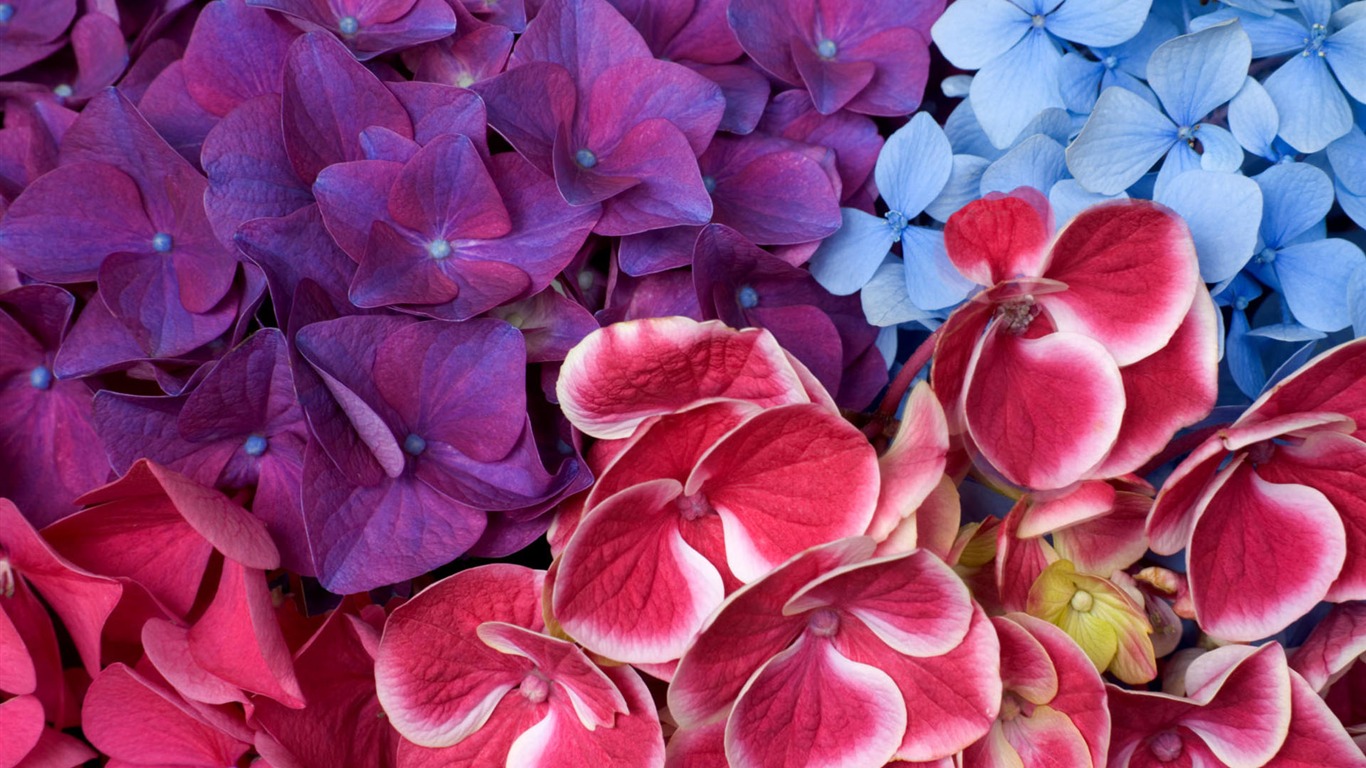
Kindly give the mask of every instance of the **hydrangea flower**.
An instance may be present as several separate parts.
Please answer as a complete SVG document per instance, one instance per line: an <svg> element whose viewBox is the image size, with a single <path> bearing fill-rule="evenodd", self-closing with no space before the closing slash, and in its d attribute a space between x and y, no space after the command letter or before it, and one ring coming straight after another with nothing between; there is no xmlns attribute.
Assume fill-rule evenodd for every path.
<svg viewBox="0 0 1366 768"><path fill-rule="evenodd" d="M8 75L50 55L64 46L66 41L62 37L75 17L78 4L75 0L10 0L0 13L0 75Z"/></svg>
<svg viewBox="0 0 1366 768"><path fill-rule="evenodd" d="M383 53L446 37L456 31L456 15L446 0L392 0L382 3L374 3L363 0L250 0L251 5L282 12L306 31L325 30L332 32L362 61Z"/></svg>

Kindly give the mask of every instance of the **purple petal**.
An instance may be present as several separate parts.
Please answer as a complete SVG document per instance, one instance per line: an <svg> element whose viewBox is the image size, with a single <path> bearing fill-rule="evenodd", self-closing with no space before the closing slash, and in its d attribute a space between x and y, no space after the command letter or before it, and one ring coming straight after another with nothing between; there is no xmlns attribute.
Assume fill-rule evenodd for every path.
<svg viewBox="0 0 1366 768"><path fill-rule="evenodd" d="M281 93L283 64L290 44L299 32L264 10L248 7L243 0L226 0L206 6L200 14L185 50L183 62L185 82L189 93L199 105L212 114L223 117L244 102L261 95Z"/></svg>

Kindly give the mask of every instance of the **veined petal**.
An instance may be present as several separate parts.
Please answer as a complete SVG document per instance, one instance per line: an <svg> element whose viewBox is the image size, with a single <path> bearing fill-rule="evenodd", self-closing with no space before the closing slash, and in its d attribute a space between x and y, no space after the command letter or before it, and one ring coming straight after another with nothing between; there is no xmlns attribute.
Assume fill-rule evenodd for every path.
<svg viewBox="0 0 1366 768"><path fill-rule="evenodd" d="M1030 29L1019 43L988 63L974 76L969 97L974 111L983 130L996 148L1007 148L1038 114L1048 108L1061 108L1065 106L1057 85L1057 74L1062 55L1049 35L1040 29Z"/></svg>
<svg viewBox="0 0 1366 768"><path fill-rule="evenodd" d="M812 274L824 288L837 295L850 295L867 284L896 241L895 234L886 220L853 208L841 208L841 227L832 235L823 241L811 257L810 268Z"/></svg>
<svg viewBox="0 0 1366 768"><path fill-rule="evenodd" d="M1007 0L961 0L949 5L931 29L934 42L950 62L963 69L979 69L1011 49L1030 30L1030 16L1017 5Z"/></svg>
<svg viewBox="0 0 1366 768"><path fill-rule="evenodd" d="M1102 92L1082 131L1066 151L1067 165L1073 176L1089 191L1110 195L1122 192L1145 174L1178 141L1176 125L1141 97L1123 88L1111 87Z"/></svg>
<svg viewBox="0 0 1366 768"><path fill-rule="evenodd" d="M1334 195L1331 181L1325 173L1317 167L1303 163L1275 164L1253 178L1262 192L1264 202L1261 219L1261 239L1273 250L1288 245L1324 219L1331 209Z"/></svg>
<svg viewBox="0 0 1366 768"><path fill-rule="evenodd" d="M1138 34L1148 16L1152 0L1103 0L1099 2L1077 2L1073 0L1061 4L1047 16L1047 30L1063 38L1089 46L1117 46Z"/></svg>
<svg viewBox="0 0 1366 768"><path fill-rule="evenodd" d="M1232 99L1243 86L1252 56L1252 46L1247 34L1238 23L1224 23L1172 39L1155 49L1147 65L1147 79L1176 125L1192 126L1220 105Z"/></svg>
<svg viewBox="0 0 1366 768"><path fill-rule="evenodd" d="M1036 190L1021 190L1015 195L982 199L969 204L950 217L943 234L949 257L960 273L980 285L988 286L1019 277L1040 277L1044 271L1047 245L1050 235L1047 201Z"/></svg>
<svg viewBox="0 0 1366 768"><path fill-rule="evenodd" d="M1219 283L1232 278L1250 259L1256 245L1263 207L1263 193L1255 181L1239 174L1199 170L1183 173L1171 180L1158 201L1180 214L1189 228L1199 261L1201 279L1208 283Z"/></svg>
<svg viewBox="0 0 1366 768"><path fill-rule="evenodd" d="M942 129L928 113L918 113L905 125L892 134L883 146L875 168L875 178L878 189L888 205L909 219L918 215L940 194L952 171L952 149Z"/></svg>
<svg viewBox="0 0 1366 768"><path fill-rule="evenodd" d="M1350 104L1322 57L1311 55L1293 55L1264 81L1264 86L1280 116L1279 135L1299 152L1310 153L1320 150L1350 131L1353 122Z"/></svg>
<svg viewBox="0 0 1366 768"><path fill-rule="evenodd" d="M1326 332L1335 332L1351 325L1348 286L1353 273L1366 262L1366 257L1355 244L1341 238L1328 238L1322 240L1286 246L1276 253L1275 270L1281 284L1281 292L1295 319L1309 328Z"/></svg>

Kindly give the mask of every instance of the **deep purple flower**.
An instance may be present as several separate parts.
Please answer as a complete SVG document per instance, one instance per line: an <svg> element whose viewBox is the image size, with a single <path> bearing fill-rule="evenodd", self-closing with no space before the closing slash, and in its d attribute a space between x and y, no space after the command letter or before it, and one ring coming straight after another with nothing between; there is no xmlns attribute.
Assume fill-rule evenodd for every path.
<svg viewBox="0 0 1366 768"><path fill-rule="evenodd" d="M77 0L7 0L0 11L0 62L0 75L5 75L23 68L52 54L64 45L65 41L61 36L67 31L77 11Z"/></svg>
<svg viewBox="0 0 1366 768"><path fill-rule="evenodd" d="M413 72L416 79L466 88L477 82L486 80L504 71L513 43L514 32L503 25L483 21L472 15L463 4L457 3L453 6L457 19L456 33L444 39L403 51L403 61Z"/></svg>
<svg viewBox="0 0 1366 768"><path fill-rule="evenodd" d="M84 381L57 379L52 362L70 321L75 299L64 290L53 286L33 285L0 294L0 467L0 496L12 499L34 525L40 527L75 512L74 498L108 479L110 467L91 421L91 390Z"/></svg>
<svg viewBox="0 0 1366 768"><path fill-rule="evenodd" d="M0 97L27 92L71 106L83 104L100 91L116 82L128 66L129 58L128 46L117 20L99 11L83 14L70 29L70 56L58 56L40 65L25 69L0 82ZM0 23L0 48L4 48L4 25Z"/></svg>
<svg viewBox="0 0 1366 768"><path fill-rule="evenodd" d="M521 333L505 322L489 319L449 323L380 316L352 316L310 324L299 331L294 340L307 365L298 367L298 386L315 440L306 451L304 471L304 520L320 581L333 592L352 592L409 579L464 553L484 535L487 511L505 512L516 521L518 511L530 509L526 517L537 517L563 493L574 491L589 479L576 460L565 461L553 477L542 467L526 412L525 375L526 358Z"/></svg>
<svg viewBox="0 0 1366 768"><path fill-rule="evenodd" d="M809 271L797 268L762 250L732 228L710 224L697 238L693 277L704 320L718 319L735 328L756 327L770 330L781 345L806 366L844 408L864 409L887 382L887 362L875 344L879 330L868 323L857 296L834 296L819 285Z"/></svg>
<svg viewBox="0 0 1366 768"><path fill-rule="evenodd" d="M818 241L835 232L840 227L840 182L834 166L834 153L827 149L760 134L741 137L718 136L698 160L704 181L713 201L712 222L733 228L752 241L766 245L788 245ZM619 252L620 267L629 274L638 275L687 265L691 260L699 226L681 226L622 237Z"/></svg>
<svg viewBox="0 0 1366 768"><path fill-rule="evenodd" d="M836 154L836 167L842 182L842 203L847 207L857 207L871 212L878 195L873 178L873 171L884 141L876 125L870 118L844 111L824 115L817 111L808 94L802 90L789 90L775 96L768 105L757 129L791 140L831 148Z"/></svg>
<svg viewBox="0 0 1366 768"><path fill-rule="evenodd" d="M296 398L286 339L279 330L265 329L254 335L210 367L192 393L177 397L141 397L102 391L95 397L95 422L116 472L125 473L139 458L149 458L207 485L230 491L252 489L251 511L265 522L281 552L285 567L304 573L312 571L300 515L301 503L300 486L307 431Z"/></svg>
<svg viewBox="0 0 1366 768"><path fill-rule="evenodd" d="M726 20L726 0L609 0L640 33L655 55L666 60L704 64L724 64L736 61L744 54L738 40Z"/></svg>
<svg viewBox="0 0 1366 768"><path fill-rule="evenodd" d="M326 31L336 35L361 61L384 53L447 37L456 30L456 17L445 0L264 0L249 0L251 5L283 12L305 31Z"/></svg>
<svg viewBox="0 0 1366 768"><path fill-rule="evenodd" d="M605 0L552 0L529 25L511 55L508 72L474 87L487 101L490 124L543 173L553 176L563 197L574 206L603 202L603 215L594 231L607 235L631 234L674 225L704 223L711 215L711 203L695 159L707 146L726 108L719 87L683 66L655 59L639 33Z"/></svg>
<svg viewBox="0 0 1366 768"><path fill-rule="evenodd" d="M835 2L819 3L808 0L730 0L729 20L745 51L763 68L784 82L806 88L820 113L831 114L842 108L864 114L893 116L911 113L919 104L927 81L929 65L929 28L944 9L944 0L873 0L869 2Z"/></svg>

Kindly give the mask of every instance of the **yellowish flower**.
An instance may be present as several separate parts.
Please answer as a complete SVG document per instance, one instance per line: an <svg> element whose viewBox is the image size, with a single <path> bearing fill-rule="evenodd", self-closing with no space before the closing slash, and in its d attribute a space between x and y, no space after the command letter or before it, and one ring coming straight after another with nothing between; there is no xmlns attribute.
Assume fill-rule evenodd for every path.
<svg viewBox="0 0 1366 768"><path fill-rule="evenodd" d="M1142 684L1156 677L1155 655L1150 636L1152 630L1142 606L1108 579L1076 572L1071 561L1059 560L1046 568L1032 586L1028 598L1028 613L1060 627L1079 645L1100 672L1108 671L1127 684Z"/></svg>

